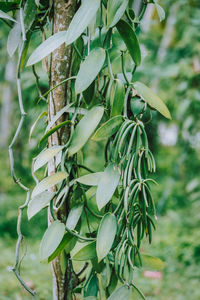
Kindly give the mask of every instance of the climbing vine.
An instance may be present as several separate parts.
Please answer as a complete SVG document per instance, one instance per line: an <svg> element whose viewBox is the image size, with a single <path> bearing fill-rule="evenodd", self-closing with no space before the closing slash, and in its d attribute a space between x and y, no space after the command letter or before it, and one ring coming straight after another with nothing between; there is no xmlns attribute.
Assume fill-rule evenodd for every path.
<svg viewBox="0 0 200 300"><path fill-rule="evenodd" d="M164 17L164 11L156 1L142 1L139 16L134 13L132 1L124 0L86 0L76 1L76 10L67 30L58 31L42 42L29 57L26 65L32 67L41 100L51 103L53 92L61 86L67 86L68 92L65 103L53 116L46 112L41 113L31 129L31 134L40 119L48 114L48 124L44 134L38 142L42 150L33 161L32 171L36 184L31 194L29 188L25 187L16 176L14 170L13 148L23 123L25 115L20 84L20 78L33 32L42 31L45 37L45 25L51 22L51 17L54 6L44 1L15 1L15 20L1 10L0 16L9 25L13 22L14 26L9 33L18 32L18 40L12 43L9 38L8 51L12 55L18 47L19 57L17 83L21 118L18 128L9 149L13 179L28 193L26 203L19 209L18 228L18 240L16 254L16 263L13 270L23 286L35 297L35 292L28 288L19 273L19 254L22 237L20 226L22 209L27 207L28 219L32 218L41 210L47 208L49 212L49 226L44 234L40 248L40 259L50 262L60 256L60 267L64 278L70 267L75 277L70 282L71 295L78 293L85 299L104 299L127 299L134 290L144 299L144 295L134 283L134 268L154 263L158 269L164 266L158 258L152 257L140 251L141 240L146 237L152 243L152 233L155 228L156 214L155 207L151 192L151 184L157 184L150 176L156 169L155 159L151 151L145 126L151 120L152 110L156 110L169 120L171 117L167 107L157 95L143 83L135 80L135 73L142 60L142 56L138 36L141 21L149 2L155 5L161 21ZM52 86L44 95L41 91L39 78L34 65L43 60L48 64L46 57L53 54L64 42L67 48L71 44L71 63L68 77ZM95 173L85 165L83 148L90 139L100 144L105 154L105 164L100 172ZM37 170L53 163L55 172L48 174L44 168L44 178L38 181ZM83 268L78 274L73 271L73 263L77 261L85 262ZM56 135L58 143L52 145L52 138ZM50 78L52 71L49 67Z"/></svg>

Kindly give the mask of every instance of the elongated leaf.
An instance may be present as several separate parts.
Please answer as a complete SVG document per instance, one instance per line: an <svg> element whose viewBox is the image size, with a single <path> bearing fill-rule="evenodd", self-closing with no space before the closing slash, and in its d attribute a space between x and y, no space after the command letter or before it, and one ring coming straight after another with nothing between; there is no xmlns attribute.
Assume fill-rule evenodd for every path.
<svg viewBox="0 0 200 300"><path fill-rule="evenodd" d="M48 162L61 151L62 151L63 147L64 146L54 146L50 148L48 148L40 153L36 158L34 162L33 169L34 173L35 172L40 168L46 164Z"/></svg>
<svg viewBox="0 0 200 300"><path fill-rule="evenodd" d="M56 33L50 37L37 47L29 58L27 64L27 66L31 66L31 65L35 64L40 61L47 56L61 45L65 42L66 38L66 35L67 31L61 31L57 33Z"/></svg>
<svg viewBox="0 0 200 300"><path fill-rule="evenodd" d="M33 132L36 126L40 119L44 116L48 116L48 114L45 110L45 112L42 112L38 117L31 127L29 137L29 142L30 142Z"/></svg>
<svg viewBox="0 0 200 300"><path fill-rule="evenodd" d="M74 230L81 216L83 209L83 204L77 204L79 205L75 205L70 211L66 222L66 226L71 230Z"/></svg>
<svg viewBox="0 0 200 300"><path fill-rule="evenodd" d="M171 119L171 116L169 111L167 107L161 99L149 88L144 84L138 81L133 84L139 96L145 101L153 108L160 112L162 115L169 119Z"/></svg>
<svg viewBox="0 0 200 300"><path fill-rule="evenodd" d="M125 90L124 85L122 81L118 79L115 79L113 83L114 92L113 95L113 99L111 99L111 117L113 117L121 114L124 106Z"/></svg>
<svg viewBox="0 0 200 300"><path fill-rule="evenodd" d="M98 279L95 273L91 278L88 284L86 294L85 292L85 296L90 297L96 297L98 293L99 287L98 283Z"/></svg>
<svg viewBox="0 0 200 300"><path fill-rule="evenodd" d="M55 194L55 193L47 191L45 191L32 198L28 205L27 213L28 217L29 220L40 211L49 204L49 203L53 198Z"/></svg>
<svg viewBox="0 0 200 300"><path fill-rule="evenodd" d="M37 195L50 188L54 186L55 185L68 177L68 174L65 172L58 172L56 173L51 175L45 178L35 186L34 190L33 188L32 197L30 198L34 198Z"/></svg>
<svg viewBox="0 0 200 300"><path fill-rule="evenodd" d="M47 140L49 136L53 134L55 132L62 127L68 125L66 124L73 123L69 120L67 120L57 125L51 129L47 132L46 133L41 139L39 144L41 145L43 143Z"/></svg>
<svg viewBox="0 0 200 300"><path fill-rule="evenodd" d="M141 53L139 43L135 32L131 26L125 21L124 20L120 20L116 25L119 32L123 40L126 45L129 52L132 58L136 65L140 65L141 61Z"/></svg>
<svg viewBox="0 0 200 300"><path fill-rule="evenodd" d="M106 257L110 250L113 244L115 237L117 229L117 224L115 216L112 214L109 213L105 215L101 221L98 231L97 236L97 242L96 247L98 260L99 262L105 257Z"/></svg>
<svg viewBox="0 0 200 300"><path fill-rule="evenodd" d="M159 258L145 254L141 254L142 264L142 268L143 268L147 270L153 270L160 271L164 269L165 267L165 263Z"/></svg>
<svg viewBox="0 0 200 300"><path fill-rule="evenodd" d="M7 19L9 20L17 23L17 21L11 17L6 13L1 10L0 11L0 18Z"/></svg>
<svg viewBox="0 0 200 300"><path fill-rule="evenodd" d="M96 243L95 241L90 243L89 243L85 246L83 247L76 253L75 254L72 258L73 260L84 261L94 259L92 258L96 257Z"/></svg>
<svg viewBox="0 0 200 300"><path fill-rule="evenodd" d="M35 19L37 11L37 7L35 1L31 0L27 0L25 5L24 12L24 23L26 31L28 31L31 27L31 26L33 23Z"/></svg>
<svg viewBox="0 0 200 300"><path fill-rule="evenodd" d="M42 239L40 247L40 259L43 260L49 257L56 249L59 245L63 238L65 231L65 225L59 221L57 220L58 221L54 221L47 229Z"/></svg>
<svg viewBox="0 0 200 300"><path fill-rule="evenodd" d="M7 48L8 54L12 57L16 50L20 42L21 38L21 27L19 23L16 23L9 33L7 43Z"/></svg>
<svg viewBox="0 0 200 300"><path fill-rule="evenodd" d="M45 131L45 133L49 131L52 126L63 114L67 112L70 107L71 107L73 103L71 103L69 104L64 107L59 111L58 111L54 117L52 118L47 127Z"/></svg>
<svg viewBox="0 0 200 300"><path fill-rule="evenodd" d="M98 141L102 140L107 139L117 132L123 120L123 117L121 116L116 116L110 119L106 122L102 124L100 128L98 128L91 140Z"/></svg>
<svg viewBox="0 0 200 300"><path fill-rule="evenodd" d="M100 6L100 0L84 0L81 5L80 7L74 16L71 22L67 31L66 40L65 40L67 45L68 45L74 42L85 30L89 24L96 14L97 11Z"/></svg>
<svg viewBox="0 0 200 300"><path fill-rule="evenodd" d="M127 0L108 0L107 9L107 27L112 27L116 25L119 20L120 20L123 15L125 11L129 1Z"/></svg>
<svg viewBox="0 0 200 300"><path fill-rule="evenodd" d="M119 182L120 176L119 172L116 166L113 165L115 164L110 163L106 168L98 185L97 190L96 197L97 205L100 211L108 202L109 202L113 195L117 187Z"/></svg>
<svg viewBox="0 0 200 300"><path fill-rule="evenodd" d="M64 236L58 247L56 249L51 255L51 256L48 257L48 262L51 262L53 260L65 249L66 253L69 253L74 247L77 240L77 238L72 235L71 234L67 232ZM67 252L66 250L67 248Z"/></svg>
<svg viewBox="0 0 200 300"><path fill-rule="evenodd" d="M129 297L131 292L131 288L130 288L125 285L122 286L113 292L107 300L122 300L129 299Z"/></svg>
<svg viewBox="0 0 200 300"><path fill-rule="evenodd" d="M94 48L96 49L92 50L90 54L86 57L85 61L81 64L80 69L77 75L77 78L75 84L75 90L78 95L80 93L87 89L94 80L100 71L103 66L105 59L106 56L105 51L103 48Z"/></svg>
<svg viewBox="0 0 200 300"><path fill-rule="evenodd" d="M94 107L83 117L76 127L76 128L73 134L68 153L71 156L80 150L86 143L96 128L100 121L103 115L104 111L103 107Z"/></svg>
<svg viewBox="0 0 200 300"><path fill-rule="evenodd" d="M99 180L100 180L103 173L104 172L96 172L98 173L93 173L85 175L76 179L76 181L77 181L82 184L92 186L97 186L99 182Z"/></svg>
<svg viewBox="0 0 200 300"><path fill-rule="evenodd" d="M160 22L164 20L165 18L165 12L163 8L155 1L154 3L160 20Z"/></svg>

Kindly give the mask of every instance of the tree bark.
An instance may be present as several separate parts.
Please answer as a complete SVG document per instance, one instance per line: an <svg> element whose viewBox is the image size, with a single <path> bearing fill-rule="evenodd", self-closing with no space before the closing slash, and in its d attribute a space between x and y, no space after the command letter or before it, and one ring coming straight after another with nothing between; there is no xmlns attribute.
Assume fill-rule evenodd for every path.
<svg viewBox="0 0 200 300"><path fill-rule="evenodd" d="M49 84L51 88L70 76L72 51L72 46L67 46L63 44L52 53L49 69ZM61 263L61 257L59 256L52 262L53 278L53 300L72 300L72 280L73 270L69 258L66 258L66 271L62 274ZM53 0L53 34L60 31L67 30L75 12L76 4L76 0ZM69 100L69 96L70 94L68 86L63 84L50 93L49 102L49 122L56 113L64 107ZM57 145L61 145L65 142L68 135L69 135L67 127L66 129L53 134L49 140L49 147ZM56 217L62 221L66 222L67 213L66 206ZM52 174L56 172L56 167L54 159L48 166L48 175ZM48 217L49 224L52 220L50 214ZM59 123L63 121L63 117L56 122Z"/></svg>

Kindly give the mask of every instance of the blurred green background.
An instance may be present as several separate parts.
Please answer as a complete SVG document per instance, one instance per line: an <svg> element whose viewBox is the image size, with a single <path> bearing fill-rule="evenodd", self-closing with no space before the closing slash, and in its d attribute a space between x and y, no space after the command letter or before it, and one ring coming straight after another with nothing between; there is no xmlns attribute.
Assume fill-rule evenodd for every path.
<svg viewBox="0 0 200 300"><path fill-rule="evenodd" d="M200 174L200 93L199 89L200 75L200 42L199 38L200 18L200 4L198 0L181 0L177 1L165 0L159 2L164 7L166 14L165 20L160 23L153 4L149 5L140 29L139 36L142 46L144 57L142 66L138 68L135 76L156 91L169 107L172 115L172 121L166 120L155 112L152 121L147 126L151 147L157 162L157 171L154 177L159 184L153 191L158 216L157 227L151 247L144 243L142 247L150 254L160 257L166 262L166 267L163 272L146 272L136 269L135 276L136 285L142 289L149 300L200 300L199 280L200 276ZM8 29L4 23L0 21L0 144L0 240L0 300L17 299L32 299L20 286L13 274L9 272L9 266L14 265L15 245L17 237L16 229L18 206L24 202L26 195L14 184L10 175L8 155L8 145L11 140L19 121L20 116L18 106L15 83L16 57L9 58L6 51ZM30 69L25 68L22 79L23 94L25 109L28 113L25 123L16 145L14 153L17 173L24 183L32 187L33 183L31 175L31 160L38 152L37 144L44 131L44 119L39 122L29 143L28 139L31 126L39 114L46 109L45 105L42 101L37 105L38 93L35 83L35 79ZM28 223L25 211L23 218L23 233L25 237L23 244L24 259L21 266L21 272L26 282L33 288L37 289L38 299L51 299L51 268L49 264L39 262L39 243L47 225L46 211L42 211ZM99 169L102 158L102 144L88 143L86 152L90 153L90 158L86 157L87 164L95 170ZM37 70L40 76L41 86L44 92L47 88L47 78L42 68L37 66ZM35 48L40 41L35 38L32 42L29 51Z"/></svg>

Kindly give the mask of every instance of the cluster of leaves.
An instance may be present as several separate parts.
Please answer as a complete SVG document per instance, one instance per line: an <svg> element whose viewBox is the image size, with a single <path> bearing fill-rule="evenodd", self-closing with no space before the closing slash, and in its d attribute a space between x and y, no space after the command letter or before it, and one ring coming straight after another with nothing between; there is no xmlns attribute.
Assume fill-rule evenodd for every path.
<svg viewBox="0 0 200 300"><path fill-rule="evenodd" d="M33 190L28 207L28 215L29 219L45 207L49 207L53 221L46 231L42 240L40 250L41 260L48 259L49 262L59 255L66 257L74 248L79 241L84 242L83 246L72 256L72 260L85 261L91 260L89 275L85 281L73 291L80 292L86 297L91 296L98 297L99 290L103 289L107 298L114 299L118 297L128 299L132 287L144 298L142 292L138 290L133 281L133 273L135 266L141 266L143 262L148 262L159 268L163 267L162 261L140 253L140 242L146 234L150 243L152 239L152 228L155 228L155 210L150 188L150 182L155 182L148 177L150 172L155 172L155 161L152 153L149 148L148 138L145 129L145 123L151 119L151 111L156 110L170 120L170 114L166 106L156 94L144 84L138 81L134 82L134 74L137 67L141 62L141 51L136 32L148 3L144 1L140 16L136 16L128 0L109 1L91 0L85 0L80 5L72 20L68 30L59 32L53 35L40 45L32 54L27 62L29 66L39 62L62 44L73 45L74 50L71 77L58 84L59 85L71 79L71 96L70 103L59 111L49 123L39 144L46 143L49 136L62 127L66 126L70 132L68 141L63 145L45 148L33 161L33 174L55 157L56 161L57 172L45 178L39 182L34 174L37 184ZM105 141L105 168L103 172L93 173L90 169L88 174L80 176L81 170L86 168L82 163L81 155L82 149L91 137L96 141ZM20 22L15 25L11 31L18 29L19 36L25 41L25 35L42 25L41 19L45 21L46 13L42 18L38 18L38 12L41 7L39 3L35 12L35 18L26 29L26 15L20 14ZM66 202L69 212L66 220L58 220L56 216ZM25 60L28 43L23 43L20 59L20 63ZM55 124L65 112L68 116L67 120L57 125ZM8 47L10 54L14 53L19 44L20 40L16 44ZM156 1L155 5L162 20L163 11ZM2 12L1 17L17 22L8 15ZM63 258L63 273L67 267ZM119 281L123 284L115 291ZM94 224L90 223L91 217L95 218ZM47 96L56 86L44 94ZM49 190L57 185L55 192ZM96 195L96 203L93 202ZM91 230L93 224L95 228Z"/></svg>

